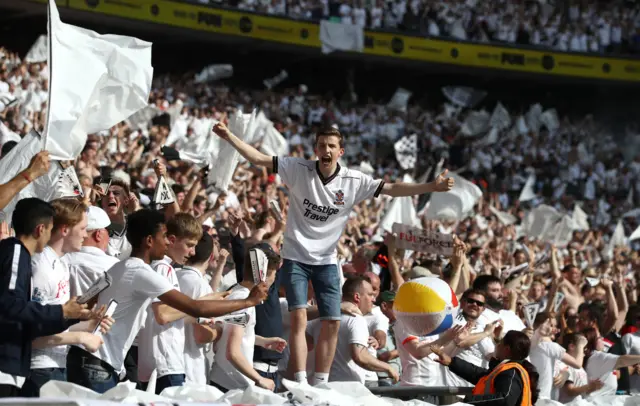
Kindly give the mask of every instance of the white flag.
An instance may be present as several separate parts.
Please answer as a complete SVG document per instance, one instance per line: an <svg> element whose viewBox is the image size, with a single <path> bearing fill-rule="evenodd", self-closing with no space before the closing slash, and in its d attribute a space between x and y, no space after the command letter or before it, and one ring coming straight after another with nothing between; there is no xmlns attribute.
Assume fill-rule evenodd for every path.
<svg viewBox="0 0 640 406"><path fill-rule="evenodd" d="M464 178L454 173L449 174L455 181L455 185L450 191L432 194L430 200L426 213L426 217L430 219L438 219L461 220L471 213L474 206L482 196L482 191L478 186Z"/></svg>
<svg viewBox="0 0 640 406"><path fill-rule="evenodd" d="M419 220L411 197L394 197L392 200L390 205L379 224L379 231L387 231L391 232L394 224L399 223L418 228L420 227L420 220Z"/></svg>
<svg viewBox="0 0 640 406"><path fill-rule="evenodd" d="M557 291L554 298L554 303L553 308L555 313L558 313L562 304L563 300L565 299L565 295L563 292Z"/></svg>
<svg viewBox="0 0 640 406"><path fill-rule="evenodd" d="M540 122L550 131L554 131L558 129L560 125L557 113L555 109L549 109L544 112L540 117Z"/></svg>
<svg viewBox="0 0 640 406"><path fill-rule="evenodd" d="M55 1L49 0L49 71L51 80L49 94L49 104L48 115L43 136L45 140L45 149L49 151L52 160L72 160L78 157L85 145L88 134L107 130L147 106L151 86L153 71L151 64L151 44L132 37L113 35L101 35L89 30L63 23L60 19Z"/></svg>
<svg viewBox="0 0 640 406"><path fill-rule="evenodd" d="M640 226L638 226L634 232L630 235L629 240L629 241L633 241L639 239L640 239Z"/></svg>
<svg viewBox="0 0 640 406"><path fill-rule="evenodd" d="M461 107L472 108L486 97L487 92L481 90L477 90L470 87L454 86L446 86L441 89L445 97L454 104Z"/></svg>
<svg viewBox="0 0 640 406"><path fill-rule="evenodd" d="M213 65L210 65L204 68L200 73L195 75L195 83L205 83L227 78L231 77L233 74L233 66L229 64L217 64Z"/></svg>
<svg viewBox="0 0 640 406"><path fill-rule="evenodd" d="M30 63L34 63L47 62L48 58L48 41L46 35L41 35L34 43L29 50L25 58L25 62Z"/></svg>
<svg viewBox="0 0 640 406"><path fill-rule="evenodd" d="M534 199L536 196L534 189L535 179L536 179L534 174L531 174L527 180L522 190L518 200L522 202Z"/></svg>
<svg viewBox="0 0 640 406"><path fill-rule="evenodd" d="M572 218L576 228L576 230L589 230L590 228L588 221L588 218L585 212L581 208L580 206L576 204L573 211Z"/></svg>
<svg viewBox="0 0 640 406"><path fill-rule="evenodd" d="M499 101L494 110L490 119L489 124L491 127L495 127L499 129L507 129L511 124L511 118L508 111L506 109Z"/></svg>
<svg viewBox="0 0 640 406"><path fill-rule="evenodd" d="M84 193L81 186L74 167L70 166L61 171L57 180L51 200L59 198L78 197L83 197Z"/></svg>
<svg viewBox="0 0 640 406"><path fill-rule="evenodd" d="M538 303L530 303L523 306L524 313L525 317L525 321L528 328L533 328L534 322L535 322L535 318L538 313L540 308L540 304Z"/></svg>
<svg viewBox="0 0 640 406"><path fill-rule="evenodd" d="M209 186L214 186L219 189L225 191L227 190L240 159L240 155L233 146L227 142L221 142L219 148L215 161L211 161L212 167L209 173L207 182ZM256 110L253 110L252 114L248 115L243 114L242 110L238 109L235 113L230 116L228 128L235 135L241 139L245 140L250 133L252 134L255 128L256 114Z"/></svg>
<svg viewBox="0 0 640 406"><path fill-rule="evenodd" d="M172 204L175 200L174 195L172 189L168 185L164 177L159 177L155 190L153 200L154 203L160 205Z"/></svg>
<svg viewBox="0 0 640 406"><path fill-rule="evenodd" d="M276 130L272 123L266 128L260 149L268 155L275 156L286 156L288 153L288 142L280 132Z"/></svg>
<svg viewBox="0 0 640 406"><path fill-rule="evenodd" d="M407 105L410 98L413 93L403 88L398 88L387 105L387 107L393 110L397 110L402 112L406 112Z"/></svg>
<svg viewBox="0 0 640 406"><path fill-rule="evenodd" d="M623 226L621 220L619 220L609 242L609 249L612 253L614 248L619 246L623 246L627 243L625 241L626 239Z"/></svg>
<svg viewBox="0 0 640 406"><path fill-rule="evenodd" d="M281 83L288 78L288 74L286 70L282 70L279 74L271 78L267 79L264 80L263 83L267 89L271 90L274 87Z"/></svg>
<svg viewBox="0 0 640 406"><path fill-rule="evenodd" d="M538 133L541 125L540 118L543 112L541 104L532 105L526 115L526 122L529 129L534 132Z"/></svg>
<svg viewBox="0 0 640 406"><path fill-rule="evenodd" d="M395 154L396 152L396 158L401 167L406 170L414 168L417 160L418 145L417 144L417 135L413 133L412 135L403 137L394 144Z"/></svg>
<svg viewBox="0 0 640 406"><path fill-rule="evenodd" d="M490 116L488 112L483 110L481 111L471 111L467 116L461 128L462 133L467 136L474 136L480 134L489 130Z"/></svg>
<svg viewBox="0 0 640 406"><path fill-rule="evenodd" d="M492 206L489 206L489 210L496 216L501 223L507 226L513 224L514 224L518 221L517 217L507 212L500 211Z"/></svg>
<svg viewBox="0 0 640 406"><path fill-rule="evenodd" d="M31 160L43 148L43 140L39 134L33 130L19 141L17 145L5 156L0 159L0 184L5 184L21 172L27 168ZM46 201L52 200L56 185L62 170L58 162L52 162L49 172L45 175L36 179L19 192L2 210L6 218L11 219L11 216L17 202L23 198L36 197Z"/></svg>

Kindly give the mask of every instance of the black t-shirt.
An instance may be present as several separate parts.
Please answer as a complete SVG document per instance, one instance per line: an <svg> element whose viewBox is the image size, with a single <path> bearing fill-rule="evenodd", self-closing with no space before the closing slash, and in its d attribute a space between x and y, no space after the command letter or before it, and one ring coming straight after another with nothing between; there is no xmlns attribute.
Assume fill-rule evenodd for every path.
<svg viewBox="0 0 640 406"><path fill-rule="evenodd" d="M263 304L256 306L255 311L256 317L255 334L264 337L279 337L283 338L283 333L282 316L278 292L282 277L282 269L276 273L276 278L269 290L268 295ZM255 346L254 351L254 361L268 362L269 361L277 361L282 358L282 354L275 351L265 349L259 346Z"/></svg>

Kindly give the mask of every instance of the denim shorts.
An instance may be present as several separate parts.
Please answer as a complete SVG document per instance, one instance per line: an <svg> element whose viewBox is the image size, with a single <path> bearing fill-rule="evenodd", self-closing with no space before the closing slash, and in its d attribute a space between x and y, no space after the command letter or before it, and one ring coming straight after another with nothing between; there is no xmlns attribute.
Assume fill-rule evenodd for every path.
<svg viewBox="0 0 640 406"><path fill-rule="evenodd" d="M287 259L285 259L282 268L280 272L284 272L283 277L283 281L286 291L286 295L289 311L306 307L308 300L307 294L308 288L308 281L311 280L319 310L319 319L324 320L341 320L341 314L340 306L341 300L341 283L337 265L333 264L323 265L310 265Z"/></svg>

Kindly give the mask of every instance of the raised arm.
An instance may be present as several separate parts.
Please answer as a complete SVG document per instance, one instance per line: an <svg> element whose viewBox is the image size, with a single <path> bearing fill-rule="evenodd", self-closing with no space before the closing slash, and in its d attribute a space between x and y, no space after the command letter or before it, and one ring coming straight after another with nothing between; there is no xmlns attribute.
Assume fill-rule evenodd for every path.
<svg viewBox="0 0 640 406"><path fill-rule="evenodd" d="M47 151L42 151L35 155L32 159L28 167L5 184L0 185L0 210L4 209L18 193L37 178L47 173L50 166L50 159Z"/></svg>
<svg viewBox="0 0 640 406"><path fill-rule="evenodd" d="M454 178L446 178L449 170L446 170L438 176L433 182L427 183L405 183L401 182L395 183L386 183L383 185L381 193L387 195L394 197L411 196L434 192L445 192L451 190L454 185Z"/></svg>
<svg viewBox="0 0 640 406"><path fill-rule="evenodd" d="M220 121L212 129L214 133L231 144L246 160L255 165L266 167L270 167L273 163L273 157L267 155L259 151L236 136L227 128L225 124Z"/></svg>

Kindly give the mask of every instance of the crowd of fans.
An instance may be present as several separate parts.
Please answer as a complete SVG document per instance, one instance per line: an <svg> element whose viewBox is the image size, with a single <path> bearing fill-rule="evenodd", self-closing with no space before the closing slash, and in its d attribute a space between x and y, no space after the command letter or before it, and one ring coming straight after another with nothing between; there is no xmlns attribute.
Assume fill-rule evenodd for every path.
<svg viewBox="0 0 640 406"><path fill-rule="evenodd" d="M354 24L366 29L410 32L432 38L437 38L541 47L561 51L592 53L611 53L622 54L637 53L640 48L640 10L636 2L626 1L607 2L599 1L528 1L424 0L420 1L352 0L323 1L319 0L279 0L267 1L245 0L192 0L201 4L221 5L268 14L315 21L325 19L346 24Z"/></svg>
<svg viewBox="0 0 640 406"><path fill-rule="evenodd" d="M82 327L83 335L35 339L26 381L10 381L16 370L6 368L7 354L0 352L0 385L22 386L22 396L34 396L48 379L66 380L103 392L122 378L146 387L154 368L158 377L157 391L186 382L209 383L224 391L253 384L278 391L280 378L296 379L287 361L291 319L283 281L285 269L276 272L289 211L290 192L281 181L288 173L241 162L227 191L207 188L205 172L192 162L162 159L161 147L168 143L185 152L218 121L240 109L248 111L256 104L286 139L291 157L314 159L317 132L333 124L346 136L343 166L374 169L371 175L393 185L404 175L391 146L402 135L419 133L418 174L445 158L445 166L480 185L484 194L469 216L454 222L421 218L421 227L456 234L457 247L449 258L397 249L396 238L378 227L393 198L386 196L356 204L337 245L342 291L342 321L329 379L379 385L474 386L456 373L456 362L445 368L447 355L487 369L497 352L496 343L510 331L524 331L530 338L530 360L537 371L539 396L567 402L579 396L640 392L640 324L637 280L640 269L637 241L609 249L616 222L620 219L627 236L637 227L638 214L622 216L634 209L640 193L640 156L626 161L605 127L589 116L577 122L561 117L559 128L505 133L504 141L481 144L459 132L470 112L430 111L411 103L404 112L373 104L348 105L314 96L304 87L265 92L166 76L156 77L150 100L158 115L142 123L124 122L101 134L92 134L74 166L85 194L82 205L59 199L50 207L54 227L46 248L33 256L34 299L44 304L64 304L69 297L82 294L107 268L115 280L97 304L108 306L107 292L117 299L122 312L145 311L111 319L65 304L65 314L92 320ZM425 27L431 36L464 34L467 39L517 42L519 25L529 30L529 42L556 47L564 35L593 35L596 52L618 47L635 32L634 10L621 4L596 17L597 3L570 4L566 15L539 1L507 7L489 2L380 3L364 11L366 5L285 4L241 2L238 7L305 18L340 13L343 22L369 24L375 28ZM0 97L9 94L17 100L0 112L0 140L3 158L32 128L41 129L45 119L48 84L46 64L24 64L18 55L0 47ZM462 326L437 336L415 337L396 323L393 307L396 290L405 280L429 276L445 279L461 300L455 323ZM517 231L530 209L544 203L568 213L579 200L592 228L576 232L566 247L531 239ZM29 200L13 212L13 232L3 223L2 238L31 234L25 218L43 208ZM271 260L266 285L253 283L248 251L258 245ZM177 198L159 217L151 210L154 190L163 176ZM305 334L309 352L322 346L321 323L309 322ZM536 174L535 198L522 204L517 198L530 174ZM199 317L237 316L247 312L249 324L203 322ZM318 318L322 311L310 285L306 320ZM533 302L542 305L533 325L526 326L523 307ZM517 224L504 225L492 208L517 216ZM154 238L155 225L166 223L167 240ZM136 262L142 256L152 261L153 277ZM25 175L26 180L39 175L37 158ZM212 310L220 299L229 302L225 312ZM309 377L316 371L311 354L306 361ZM102 319L102 339L90 333ZM282 210L282 219L269 206L275 200ZM184 296L213 304L193 306ZM526 262L529 272L511 272ZM126 359L116 353L130 346ZM60 257L70 271L59 270ZM144 276L132 281L132 269ZM565 294L556 308L556 292Z"/></svg>

